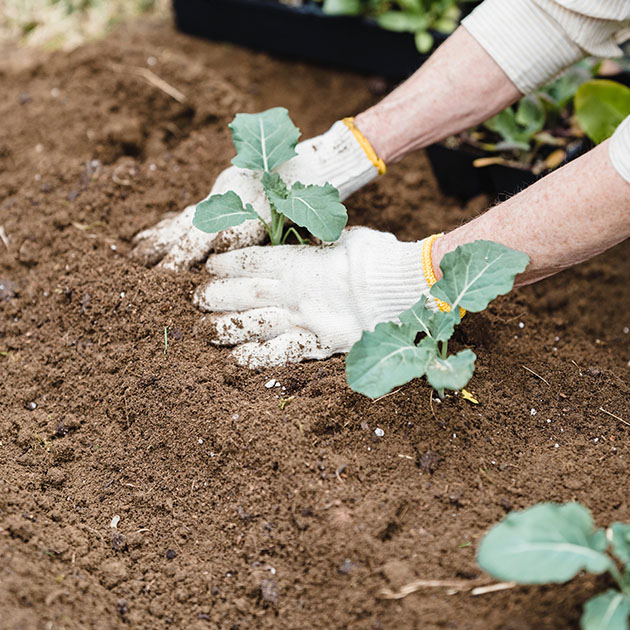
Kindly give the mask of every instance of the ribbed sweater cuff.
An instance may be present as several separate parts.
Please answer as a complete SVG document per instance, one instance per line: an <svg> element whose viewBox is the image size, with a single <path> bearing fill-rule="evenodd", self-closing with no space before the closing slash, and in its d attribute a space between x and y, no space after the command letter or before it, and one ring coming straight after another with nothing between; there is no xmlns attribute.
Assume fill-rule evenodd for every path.
<svg viewBox="0 0 630 630"><path fill-rule="evenodd" d="M532 0L486 0L463 20L462 24L497 63L515 85L524 95L547 83L568 66L576 62L584 56L580 48L569 38L560 25Z"/></svg>
<svg viewBox="0 0 630 630"><path fill-rule="evenodd" d="M630 117L627 117L618 127L612 137L609 144L609 154L612 164L617 171L626 181L630 183Z"/></svg>

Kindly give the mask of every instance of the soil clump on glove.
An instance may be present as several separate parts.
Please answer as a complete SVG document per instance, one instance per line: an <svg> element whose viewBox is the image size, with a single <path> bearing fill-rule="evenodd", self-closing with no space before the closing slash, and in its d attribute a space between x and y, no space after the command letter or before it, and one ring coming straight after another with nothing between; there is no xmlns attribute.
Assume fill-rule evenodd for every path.
<svg viewBox="0 0 630 630"><path fill-rule="evenodd" d="M313 67L175 34L171 27L138 24L68 54L56 53L27 69L0 67L3 89L0 116L0 284L0 388L0 597L3 629L209 628L374 629L382 628L551 629L576 626L583 602L594 592L595 578L582 577L567 586L521 587L478 598L432 588L392 602L378 595L419 579L467 580L471 587L487 583L473 559L481 535L508 511L546 500L579 500L596 513L598 524L630 520L630 506L622 494L630 451L627 427L599 408L629 419L630 299L627 279L630 241L588 263L494 302L486 313L466 316L454 345L471 348L480 356L470 388L479 406L453 395L438 404L425 383L416 380L376 403L353 392L346 386L343 357L257 372L235 366L227 351L210 345L202 314L191 303L192 293L205 277L202 267L176 274L143 267L127 257L134 233L202 198L234 154L227 126L235 113L286 105L306 139L374 103L373 78ZM460 225L490 202L480 198L463 207L439 193L424 155L419 152L347 200L351 223L393 232L408 241ZM136 71L146 67L187 97L181 103Z"/></svg>

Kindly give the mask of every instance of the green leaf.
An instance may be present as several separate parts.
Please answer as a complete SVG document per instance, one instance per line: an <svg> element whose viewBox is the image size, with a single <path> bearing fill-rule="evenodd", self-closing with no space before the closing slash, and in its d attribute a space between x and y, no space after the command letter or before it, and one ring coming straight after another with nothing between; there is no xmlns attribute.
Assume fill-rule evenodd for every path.
<svg viewBox="0 0 630 630"><path fill-rule="evenodd" d="M525 254L491 241L479 240L457 247L456 251L445 254L440 264L443 276L431 289L431 295L450 304L453 308L460 307L472 312L484 311L490 301L499 295L507 293L512 289L516 275L526 269L530 258Z"/></svg>
<svg viewBox="0 0 630 630"><path fill-rule="evenodd" d="M340 199L337 189L328 183L323 186L317 186L313 185L305 186L298 181L293 185L285 200L272 189L266 191L269 199L275 206L278 211L296 224L306 228L315 236L326 242L334 241L338 239L347 222L347 212Z"/></svg>
<svg viewBox="0 0 630 630"><path fill-rule="evenodd" d="M625 595L613 589L607 591L591 599L585 604L583 613L580 622L580 626L581 630L629 630L628 619L630 615L630 599Z"/></svg>
<svg viewBox="0 0 630 630"><path fill-rule="evenodd" d="M444 34L450 34L457 28L458 24L457 20L446 17L442 17L430 25L432 28L437 31Z"/></svg>
<svg viewBox="0 0 630 630"><path fill-rule="evenodd" d="M630 525L618 522L615 522L610 526L608 535L611 542L612 550L616 557L630 570Z"/></svg>
<svg viewBox="0 0 630 630"><path fill-rule="evenodd" d="M476 356L471 350L467 349L454 355L448 356L445 360L435 355L428 363L426 369L426 376L429 383L433 388L439 391L444 389L459 390L466 386L470 380L474 371L474 364Z"/></svg>
<svg viewBox="0 0 630 630"><path fill-rule="evenodd" d="M518 134L518 127L516 121L515 111L510 107L508 107L489 119L483 123L486 128L499 134L503 138L507 140L513 140Z"/></svg>
<svg viewBox="0 0 630 630"><path fill-rule="evenodd" d="M290 119L287 109L280 107L275 107L258 114L237 114L229 126L232 131L233 141L238 154L231 162L236 166L248 169L270 171L296 155L295 148L300 132Z"/></svg>
<svg viewBox="0 0 630 630"><path fill-rule="evenodd" d="M259 218L257 213L250 204L243 205L242 201L238 195L233 191L229 191L223 194L214 195L199 203L196 207L193 223L195 227L204 232L211 233L218 232L232 226L238 225L249 219L254 219Z"/></svg>
<svg viewBox="0 0 630 630"><path fill-rule="evenodd" d="M426 307L427 296L422 296L420 300L408 310L400 314L399 318L402 323L410 326L418 332L423 333L431 337L437 341L447 341L452 335L454 331L454 326L460 323L461 319L458 308L449 312L433 312Z"/></svg>
<svg viewBox="0 0 630 630"><path fill-rule="evenodd" d="M433 48L434 42L433 36L429 32L425 30L420 30L415 33L415 43L416 47L419 52L424 54L429 52Z"/></svg>
<svg viewBox="0 0 630 630"><path fill-rule="evenodd" d="M386 11L376 18L380 26L385 29L400 32L415 32L421 30L427 30L429 21L427 16L401 11Z"/></svg>
<svg viewBox="0 0 630 630"><path fill-rule="evenodd" d="M453 334L454 330L454 327L460 323L461 319L459 307L448 312L443 312L441 311L434 313L431 323L431 333L434 339L438 341L448 341Z"/></svg>
<svg viewBox="0 0 630 630"><path fill-rule="evenodd" d="M360 0L324 0L322 8L323 12L328 15L357 15L361 14L361 4Z"/></svg>
<svg viewBox="0 0 630 630"><path fill-rule="evenodd" d="M424 374L431 352L435 353L436 349L416 347L414 343L416 332L411 326L400 326L393 322L385 322L377 325L373 332L364 332L361 338L352 348L346 358L346 375L349 386L355 391L374 398L384 395L396 387Z"/></svg>
<svg viewBox="0 0 630 630"><path fill-rule="evenodd" d="M553 102L558 109L564 108L575 95L578 88L592 77L598 65L589 60L585 60L573 66L556 80L539 90Z"/></svg>
<svg viewBox="0 0 630 630"><path fill-rule="evenodd" d="M575 96L575 111L579 124L592 141L598 144L611 136L617 127L630 113L630 88L610 80L597 79L583 83L578 89Z"/></svg>
<svg viewBox="0 0 630 630"><path fill-rule="evenodd" d="M284 199L286 199L288 195L288 190L286 185L278 173L272 174L266 171L263 175L261 182L264 190L269 199L269 192Z"/></svg>
<svg viewBox="0 0 630 630"><path fill-rule="evenodd" d="M545 111L539 98L535 95L528 95L520 100L517 109L515 116L515 122L523 127L519 134L524 139L525 137L529 141L533 135L543 129L545 121Z"/></svg>
<svg viewBox="0 0 630 630"><path fill-rule="evenodd" d="M510 106L484 123L486 128L499 134L503 141L497 144L497 150L510 149L516 149L525 151L529 150L532 137L540 128L530 131L522 128L517 119L517 113ZM534 115L533 109L531 109L529 104L525 104L520 114L520 119L523 120Z"/></svg>
<svg viewBox="0 0 630 630"><path fill-rule="evenodd" d="M406 325L418 332L421 332L427 335L432 336L431 330L434 313L427 308L426 305L427 297L423 295L418 302L409 309L400 314L399 318L403 325Z"/></svg>
<svg viewBox="0 0 630 630"><path fill-rule="evenodd" d="M523 511L512 512L486 534L479 547L477 561L481 568L497 579L527 584L537 584L551 582L567 582L583 569L598 574L608 570L613 563L604 552L607 546L604 529L593 532L593 522L589 511L578 503L559 504L541 503Z"/></svg>

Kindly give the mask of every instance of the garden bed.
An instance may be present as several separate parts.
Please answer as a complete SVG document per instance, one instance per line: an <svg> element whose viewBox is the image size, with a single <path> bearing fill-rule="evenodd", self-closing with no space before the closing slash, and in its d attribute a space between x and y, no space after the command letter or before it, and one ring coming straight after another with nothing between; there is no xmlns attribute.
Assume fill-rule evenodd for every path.
<svg viewBox="0 0 630 630"><path fill-rule="evenodd" d="M305 137L322 132L335 120L372 105L382 87L372 79L274 59L231 46L190 39L165 26L138 25L67 54L58 53L27 70L0 69L4 88L0 140L0 424L0 611L6 628L191 628L377 629L381 628L554 630L576 626L583 604L606 580L581 576L569 585L515 588L478 597L441 588L425 589L395 601L380 596L419 579L453 580L473 586L489 582L474 564L475 549L483 533L509 510L546 500L579 500L592 509L598 524L630 520L630 506L624 492L630 449L627 426L601 410L629 419L630 338L629 241L581 266L494 302L486 313L465 317L457 342L476 351L479 364L470 385L479 406L452 395L439 404L424 381L415 381L374 403L346 387L343 357L256 373L234 366L227 351L210 346L200 313L189 302L193 291L205 278L203 268L176 275L142 267L127 258L132 234L203 196L234 153L227 125L235 113L285 105ZM488 200L479 197L464 206L440 194L424 154L419 151L347 201L351 223L392 231L408 241L458 225L483 210ZM180 103L148 81L145 67L188 97ZM264 387L273 378L282 386Z"/></svg>

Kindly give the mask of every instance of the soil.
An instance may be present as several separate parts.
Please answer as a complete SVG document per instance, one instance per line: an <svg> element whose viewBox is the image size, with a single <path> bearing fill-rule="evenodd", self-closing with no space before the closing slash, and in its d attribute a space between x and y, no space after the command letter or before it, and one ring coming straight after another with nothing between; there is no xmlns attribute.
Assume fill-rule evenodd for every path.
<svg viewBox="0 0 630 630"><path fill-rule="evenodd" d="M53 54L19 69L1 68L0 137L0 352L0 628L15 630L166 628L390 629L575 629L584 602L608 581L583 575L566 585L514 588L482 596L433 587L394 601L382 595L417 579L458 580L473 586L492 582L475 564L475 549L484 532L508 511L546 500L584 502L600 525L630 520L630 502L624 491L630 450L629 426L601 410L630 419L630 292L628 285L629 241L572 270L497 300L486 313L466 316L456 342L477 352L479 365L470 385L478 406L454 394L439 404L424 381L415 381L374 403L345 385L343 357L256 373L235 366L228 351L211 346L189 297L206 275L202 267L178 275L143 267L127 258L134 233L203 196L234 153L226 125L236 112L286 105L306 137L325 131L332 121L366 108L390 87L380 79L314 67L176 34L171 26L139 23L70 53ZM464 206L440 194L421 151L347 201L352 222L390 231L409 241L460 224L489 204L483 197ZM183 105L135 73L133 67L146 67L188 96ZM265 388L272 377L282 386Z"/></svg>

